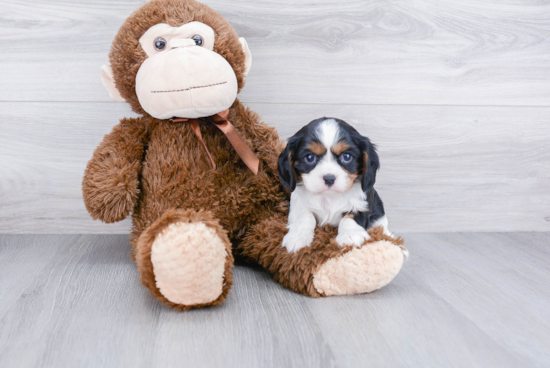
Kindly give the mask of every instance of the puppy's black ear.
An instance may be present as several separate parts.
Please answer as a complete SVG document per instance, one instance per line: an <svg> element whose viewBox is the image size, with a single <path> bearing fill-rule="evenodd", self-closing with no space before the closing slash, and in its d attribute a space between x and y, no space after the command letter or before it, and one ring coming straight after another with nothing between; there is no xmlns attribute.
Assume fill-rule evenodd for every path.
<svg viewBox="0 0 550 368"><path fill-rule="evenodd" d="M296 189L296 176L295 171L293 167L293 156L292 158L294 144L294 140L289 140L285 149L281 153L278 160L278 171L281 183L288 189L292 192Z"/></svg>
<svg viewBox="0 0 550 368"><path fill-rule="evenodd" d="M362 137L360 145L363 152L363 166L362 189L364 192L368 192L374 186L376 178L376 173L380 166L379 158L376 150L376 146L366 137Z"/></svg>

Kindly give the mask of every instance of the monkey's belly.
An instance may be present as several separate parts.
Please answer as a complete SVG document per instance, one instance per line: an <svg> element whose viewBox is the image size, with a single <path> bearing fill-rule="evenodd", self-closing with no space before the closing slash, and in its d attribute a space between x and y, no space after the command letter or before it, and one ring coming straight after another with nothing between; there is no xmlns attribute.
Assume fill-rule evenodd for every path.
<svg viewBox="0 0 550 368"><path fill-rule="evenodd" d="M256 221L266 209L271 208L284 199L284 195L281 191L278 183L275 178L264 175L255 176L240 160L229 160L225 162L218 162L218 167L215 171L209 165L208 159L200 156L194 158L193 155L203 155L203 151L182 150L181 156L187 157L187 160L180 158L176 160L166 159L166 155L176 148L164 146L162 152L148 151L142 172L141 198L138 206L139 210L134 219L135 225L143 230L157 219L165 212L171 209L183 209L210 210L229 234L232 239L241 235L243 229ZM200 167L197 167L195 160L202 160Z"/></svg>

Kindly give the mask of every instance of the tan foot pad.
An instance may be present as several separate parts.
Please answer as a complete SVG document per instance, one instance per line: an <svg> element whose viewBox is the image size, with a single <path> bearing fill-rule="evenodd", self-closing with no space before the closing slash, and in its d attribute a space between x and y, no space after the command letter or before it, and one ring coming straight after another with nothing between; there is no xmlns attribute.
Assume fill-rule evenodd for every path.
<svg viewBox="0 0 550 368"><path fill-rule="evenodd" d="M327 296L353 294L370 292L381 288L389 283L399 272L403 264L404 255L400 247L386 240L381 240L350 251L337 258L330 259L321 266L314 276L313 283L317 291L321 294Z"/></svg>
<svg viewBox="0 0 550 368"><path fill-rule="evenodd" d="M176 222L170 225L156 237L152 245L151 258L157 286L163 296L171 302L186 305L192 305L208 303L214 301L221 295L224 282L224 270L227 252L222 240L216 235L215 231L201 222L193 223Z"/></svg>

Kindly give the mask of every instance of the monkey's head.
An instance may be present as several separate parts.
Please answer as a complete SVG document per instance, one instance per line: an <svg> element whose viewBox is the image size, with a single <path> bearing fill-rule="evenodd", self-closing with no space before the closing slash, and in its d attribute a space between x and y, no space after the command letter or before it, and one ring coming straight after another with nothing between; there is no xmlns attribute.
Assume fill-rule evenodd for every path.
<svg viewBox="0 0 550 368"><path fill-rule="evenodd" d="M101 80L112 98L119 101L127 101L136 113L147 114L159 119L168 119L173 117L196 118L213 115L230 107L244 84L244 78L251 67L251 55L244 38L239 38L229 23L220 15L207 6L192 0L153 0L135 11L123 24L113 42L109 57L111 65L101 67Z"/></svg>

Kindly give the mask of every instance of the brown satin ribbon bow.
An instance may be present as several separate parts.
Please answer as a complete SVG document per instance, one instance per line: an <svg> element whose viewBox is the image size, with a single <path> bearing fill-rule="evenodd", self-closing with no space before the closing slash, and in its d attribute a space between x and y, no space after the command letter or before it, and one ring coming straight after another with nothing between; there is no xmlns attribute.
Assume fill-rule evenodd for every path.
<svg viewBox="0 0 550 368"><path fill-rule="evenodd" d="M229 113L229 108L209 118L226 136L242 160L256 176L258 172L259 160L257 157L243 140L233 125L228 119ZM188 122L210 160L214 169L216 169L216 165L202 137L200 130L200 121L197 119L177 118L173 118L169 120L174 123L183 122Z"/></svg>

